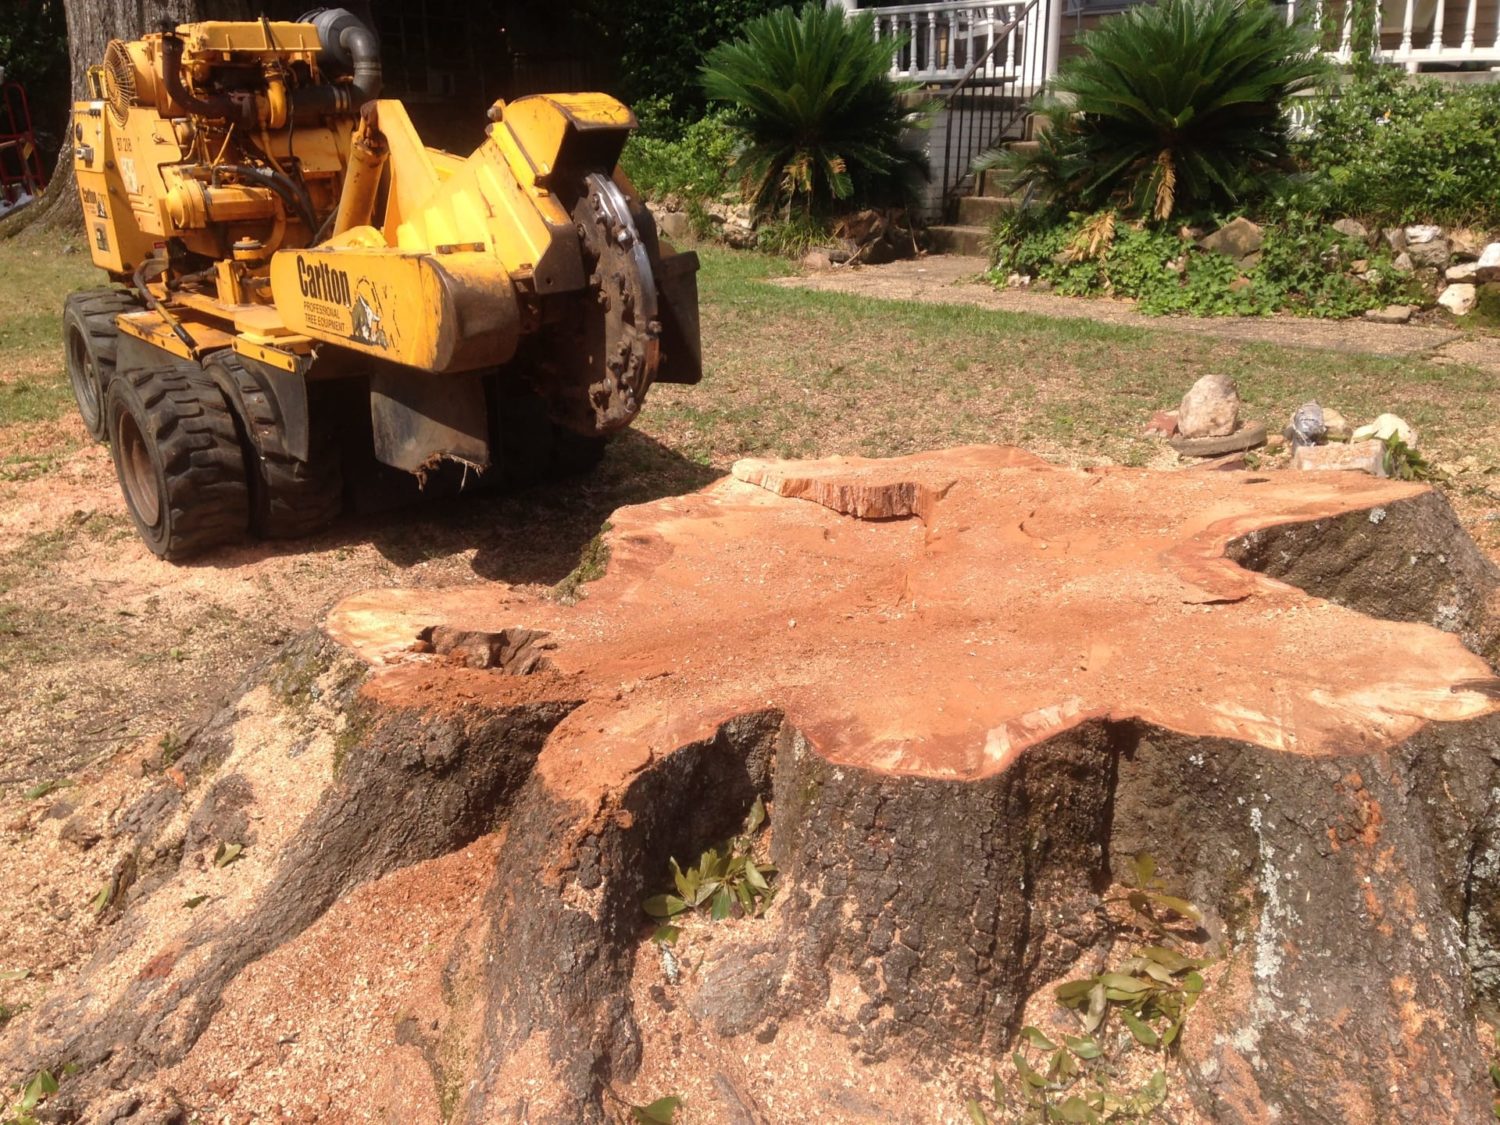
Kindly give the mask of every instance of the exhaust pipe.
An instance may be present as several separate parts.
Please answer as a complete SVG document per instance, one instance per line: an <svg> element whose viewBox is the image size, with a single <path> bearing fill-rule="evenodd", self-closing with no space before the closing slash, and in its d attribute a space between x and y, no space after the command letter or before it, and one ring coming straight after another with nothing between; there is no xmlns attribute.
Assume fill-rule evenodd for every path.
<svg viewBox="0 0 1500 1125"><path fill-rule="evenodd" d="M295 106L299 112L345 115L355 113L366 103L378 97L382 87L382 72L377 35L355 15L345 8L315 10L304 15L299 22L311 22L318 31L319 41L327 61L338 68L352 73L352 82L314 87L297 93Z"/></svg>

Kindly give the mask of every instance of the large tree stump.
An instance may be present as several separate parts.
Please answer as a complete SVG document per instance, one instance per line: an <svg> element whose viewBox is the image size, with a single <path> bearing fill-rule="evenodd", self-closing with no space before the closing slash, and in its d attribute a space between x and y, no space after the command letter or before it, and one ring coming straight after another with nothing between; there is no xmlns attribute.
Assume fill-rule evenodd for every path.
<svg viewBox="0 0 1500 1125"><path fill-rule="evenodd" d="M162 783L111 826L124 859L112 933L77 981L6 1029L0 1048L8 1077L70 1060L84 1067L57 1103L101 1124L277 1106L292 1120L557 1121L604 1117L646 1076L685 1081L702 1120L932 1120L890 1076L987 1068L1015 1034L1028 998L1111 942L1102 895L1142 850L1204 910L1212 945L1225 959L1185 1033L1174 1089L1182 1112L1222 1121L1481 1120L1490 1108L1475 1008L1500 996L1500 683L1480 653L1494 654L1497 576L1431 489L1355 475L1063 471L1013 449L967 448L889 461L747 462L706 491L617 512L606 573L572 606L497 587L375 592L350 599L193 744L181 786ZM767 917L725 923L679 983L647 982L645 896L661 890L666 866L730 835L758 795L770 804L781 890ZM820 1065L794 1103L755 1088L753 1077L810 1050ZM226 841L250 845L228 868L209 862Z"/></svg>

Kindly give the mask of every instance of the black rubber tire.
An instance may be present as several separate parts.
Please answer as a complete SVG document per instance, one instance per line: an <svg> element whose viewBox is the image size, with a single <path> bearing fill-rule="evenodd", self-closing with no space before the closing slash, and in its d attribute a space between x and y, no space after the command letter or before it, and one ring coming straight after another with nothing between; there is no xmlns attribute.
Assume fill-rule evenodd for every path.
<svg viewBox="0 0 1500 1125"><path fill-rule="evenodd" d="M264 391L237 353L225 349L204 359L205 369L219 386L227 388L238 417L250 492L250 529L257 537L279 539L306 537L325 528L337 518L343 509L344 486L339 450L316 425L312 429L309 460L303 462L290 454L286 448L284 423L275 399Z"/></svg>
<svg viewBox="0 0 1500 1125"><path fill-rule="evenodd" d="M94 440L107 440L108 432L105 405L107 390L115 371L118 334L115 319L120 313L138 310L140 303L134 295L115 289L97 289L73 293L66 298L63 321L63 336L65 368L85 427Z"/></svg>
<svg viewBox="0 0 1500 1125"><path fill-rule="evenodd" d="M106 414L115 467L129 512L141 537L157 556L175 561L244 537L249 521L249 491L245 476L245 463L231 410L222 393L192 364L166 360L160 368L115 375L106 394Z"/></svg>

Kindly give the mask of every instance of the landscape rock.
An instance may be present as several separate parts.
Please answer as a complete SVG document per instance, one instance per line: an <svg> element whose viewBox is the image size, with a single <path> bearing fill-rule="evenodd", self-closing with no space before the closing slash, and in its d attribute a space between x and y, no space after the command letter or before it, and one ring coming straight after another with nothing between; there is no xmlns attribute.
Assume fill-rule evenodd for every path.
<svg viewBox="0 0 1500 1125"><path fill-rule="evenodd" d="M1349 440L1353 429L1343 414L1335 409L1323 406L1322 410L1327 442L1345 442Z"/></svg>
<svg viewBox="0 0 1500 1125"><path fill-rule="evenodd" d="M1437 303L1459 317L1472 312L1477 299L1477 290L1475 284L1463 283L1455 283L1447 286L1438 296Z"/></svg>
<svg viewBox="0 0 1500 1125"><path fill-rule="evenodd" d="M1178 431L1183 437L1192 438L1228 436L1235 431L1238 422L1240 401L1235 381L1224 373L1212 373L1201 377L1185 395L1179 408Z"/></svg>
<svg viewBox="0 0 1500 1125"><path fill-rule="evenodd" d="M1455 259L1462 261L1472 261L1478 257L1485 245L1481 234L1467 228L1456 228L1449 232L1448 237Z"/></svg>
<svg viewBox="0 0 1500 1125"><path fill-rule="evenodd" d="M1408 251L1414 245L1428 244L1443 238L1443 228L1437 225L1429 224L1414 224L1403 228Z"/></svg>
<svg viewBox="0 0 1500 1125"><path fill-rule="evenodd" d="M1222 253L1238 262L1262 249L1264 241L1264 229L1247 218L1238 217L1197 243L1201 248Z"/></svg>
<svg viewBox="0 0 1500 1125"><path fill-rule="evenodd" d="M1416 449L1419 443L1419 435L1402 417L1391 413L1381 413L1373 422L1355 429L1351 435L1351 440L1357 442L1371 437L1384 442L1396 438L1409 448Z"/></svg>
<svg viewBox="0 0 1500 1125"><path fill-rule="evenodd" d="M1382 233L1382 237L1393 255L1399 254L1407 249L1407 242L1404 228L1396 227L1385 229Z"/></svg>
<svg viewBox="0 0 1500 1125"><path fill-rule="evenodd" d="M1293 452L1291 467L1299 470L1322 471L1361 471L1377 477L1387 477L1385 466L1386 447L1383 442L1375 440L1348 443L1339 443L1316 446L1299 446Z"/></svg>
<svg viewBox="0 0 1500 1125"><path fill-rule="evenodd" d="M1341 218L1332 224L1333 229L1348 238L1367 243L1372 239L1369 229L1359 221L1351 218Z"/></svg>
<svg viewBox="0 0 1500 1125"><path fill-rule="evenodd" d="M1450 283L1459 282L1474 282L1478 271L1477 262L1469 261L1450 266L1445 272L1445 280Z"/></svg>
<svg viewBox="0 0 1500 1125"><path fill-rule="evenodd" d="M1153 415L1145 430L1146 436L1157 436L1170 437L1178 433L1178 426L1179 410L1158 410Z"/></svg>
<svg viewBox="0 0 1500 1125"><path fill-rule="evenodd" d="M1476 261L1476 269L1475 280L1481 282L1493 282L1500 281L1500 241L1486 245Z"/></svg>
<svg viewBox="0 0 1500 1125"><path fill-rule="evenodd" d="M674 243L690 240L693 235L692 225L689 215L682 211L665 211L656 216L658 231L661 236Z"/></svg>
<svg viewBox="0 0 1500 1125"><path fill-rule="evenodd" d="M1417 268L1428 268L1443 270L1449 265L1451 258L1451 247L1445 238L1435 238L1430 240L1418 242L1409 241L1406 253Z"/></svg>
<svg viewBox="0 0 1500 1125"><path fill-rule="evenodd" d="M1294 447L1321 444L1326 438L1327 432L1323 409L1317 401L1311 401L1301 405L1293 414L1284 434Z"/></svg>
<svg viewBox="0 0 1500 1125"><path fill-rule="evenodd" d="M1395 255L1392 262L1393 268L1400 272L1411 273L1415 268L1413 260L1409 253L1403 250Z"/></svg>
<svg viewBox="0 0 1500 1125"><path fill-rule="evenodd" d="M1415 311L1415 307L1411 305L1393 304L1380 309L1369 309L1363 315L1365 319L1376 323L1393 324L1404 324L1409 322Z"/></svg>
<svg viewBox="0 0 1500 1125"><path fill-rule="evenodd" d="M704 211L717 228L717 237L732 248L744 249L753 247L757 240L754 209L747 204L716 201L705 204Z"/></svg>

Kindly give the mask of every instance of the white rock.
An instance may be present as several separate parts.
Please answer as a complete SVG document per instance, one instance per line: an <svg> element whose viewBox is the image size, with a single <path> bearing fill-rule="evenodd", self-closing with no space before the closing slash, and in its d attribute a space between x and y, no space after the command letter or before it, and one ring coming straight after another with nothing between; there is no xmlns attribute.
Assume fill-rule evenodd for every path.
<svg viewBox="0 0 1500 1125"><path fill-rule="evenodd" d="M1394 269L1401 272L1409 273L1413 271L1415 267L1412 259L1408 253L1403 250L1396 255L1392 263Z"/></svg>
<svg viewBox="0 0 1500 1125"><path fill-rule="evenodd" d="M1448 309L1455 315L1461 316L1473 311L1477 298L1477 287L1473 284L1459 282L1448 285L1437 297L1438 304Z"/></svg>
<svg viewBox="0 0 1500 1125"><path fill-rule="evenodd" d="M1477 262L1467 262L1449 267L1445 272L1445 277L1448 282L1472 282L1478 270Z"/></svg>
<svg viewBox="0 0 1500 1125"><path fill-rule="evenodd" d="M1387 442L1393 435L1409 448L1416 448L1418 444L1418 434L1403 418L1390 413L1382 413L1372 422L1353 431L1350 440L1356 442L1373 439Z"/></svg>
<svg viewBox="0 0 1500 1125"><path fill-rule="evenodd" d="M1442 237L1443 230L1441 226L1425 224L1406 226L1404 233L1408 245L1427 243Z"/></svg>
<svg viewBox="0 0 1500 1125"><path fill-rule="evenodd" d="M1238 422L1239 398L1234 380L1221 372L1201 377L1183 398L1179 412L1178 433L1184 437L1191 438L1227 436L1235 431Z"/></svg>
<svg viewBox="0 0 1500 1125"><path fill-rule="evenodd" d="M1500 242L1495 242L1487 245L1477 258L1475 280L1481 282L1500 281Z"/></svg>

